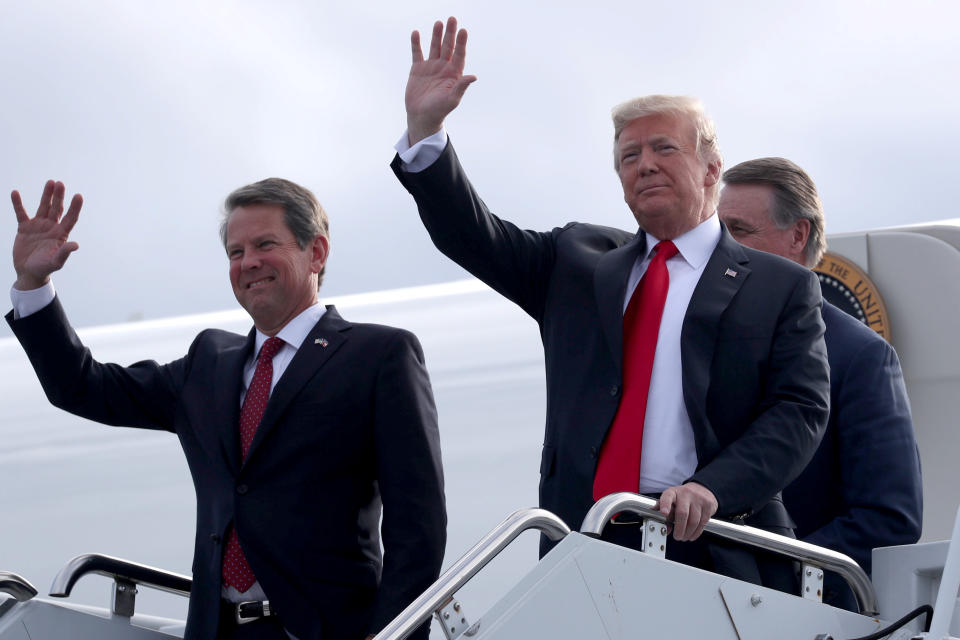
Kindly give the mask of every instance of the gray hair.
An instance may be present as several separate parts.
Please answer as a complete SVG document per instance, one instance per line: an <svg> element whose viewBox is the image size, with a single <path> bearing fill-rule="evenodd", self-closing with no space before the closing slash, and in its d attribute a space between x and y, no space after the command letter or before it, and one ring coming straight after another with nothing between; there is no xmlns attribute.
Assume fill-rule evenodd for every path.
<svg viewBox="0 0 960 640"><path fill-rule="evenodd" d="M699 99L686 96L650 95L631 99L614 107L611 114L614 126L614 167L619 172L619 157L617 153L619 138L623 130L630 122L643 117L667 114L687 119L694 126L697 136L697 151L701 159L709 162L722 160L714 124Z"/></svg>
<svg viewBox="0 0 960 640"><path fill-rule="evenodd" d="M824 232L825 225L823 208L814 182L804 170L788 159L777 157L765 157L740 163L724 172L723 181L727 184L763 184L772 187L774 194L774 204L771 214L773 221L778 228L784 229L800 220L808 220L810 224L810 232L804 252L806 266L813 268L820 262L827 247Z"/></svg>
<svg viewBox="0 0 960 640"><path fill-rule="evenodd" d="M236 208L257 204L275 204L283 207L285 215L285 223L294 236L301 250L306 249L318 234L329 240L329 225L328 216L314 194L308 189L288 180L280 178L268 178L242 187L229 194L225 200L223 216L220 227L221 239L225 247L227 240L227 227L231 214ZM318 288L322 282L325 270L325 264L318 274Z"/></svg>

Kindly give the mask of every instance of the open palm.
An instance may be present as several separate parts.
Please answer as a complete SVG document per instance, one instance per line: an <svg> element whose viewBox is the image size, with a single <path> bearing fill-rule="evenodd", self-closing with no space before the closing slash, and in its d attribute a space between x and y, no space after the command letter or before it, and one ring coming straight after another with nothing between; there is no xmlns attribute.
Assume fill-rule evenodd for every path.
<svg viewBox="0 0 960 640"><path fill-rule="evenodd" d="M11 197L18 224L18 228L13 247L13 262L17 274L16 289L27 290L38 288L47 282L51 273L63 267L70 254L79 248L77 243L69 241L69 235L77 221L82 204L82 196L75 194L65 215L63 211L65 188L62 182L51 181L45 184L36 215L32 218L27 214L18 191L13 191Z"/></svg>
<svg viewBox="0 0 960 640"><path fill-rule="evenodd" d="M465 30L457 30L457 20L452 17L447 20L446 31L442 22L438 21L434 24L428 58L424 59L421 48L419 32L414 31L411 37L412 53L412 63L405 96L410 142L414 143L438 131L442 126L444 118L457 107L468 86L476 80L476 76L463 76L467 35Z"/></svg>

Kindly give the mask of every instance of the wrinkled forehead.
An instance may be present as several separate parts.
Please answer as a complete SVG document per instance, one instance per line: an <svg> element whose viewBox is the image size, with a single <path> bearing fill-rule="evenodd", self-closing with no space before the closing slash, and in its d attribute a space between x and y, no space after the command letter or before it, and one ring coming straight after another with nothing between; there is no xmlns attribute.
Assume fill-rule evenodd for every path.
<svg viewBox="0 0 960 640"><path fill-rule="evenodd" d="M718 208L718 212L722 219L729 218L748 219L771 218L775 200L775 193L771 185L756 183L733 183L725 184L721 191Z"/></svg>
<svg viewBox="0 0 960 640"><path fill-rule="evenodd" d="M256 203L236 207L226 214L225 235L225 240L228 244L235 240L238 241L242 239L267 235L277 235L284 236L292 234L287 225L285 211L282 205L271 203Z"/></svg>
<svg viewBox="0 0 960 640"><path fill-rule="evenodd" d="M696 145L697 139L696 124L688 114L669 112L665 112L635 118L626 124L620 134L618 141L620 145L640 143L645 144L659 140L666 139L684 143L688 145Z"/></svg>

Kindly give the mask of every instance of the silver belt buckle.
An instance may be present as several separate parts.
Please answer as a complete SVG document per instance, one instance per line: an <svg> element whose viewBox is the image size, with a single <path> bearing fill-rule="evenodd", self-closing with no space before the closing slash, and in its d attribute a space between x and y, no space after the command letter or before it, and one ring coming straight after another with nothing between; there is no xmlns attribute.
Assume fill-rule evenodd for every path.
<svg viewBox="0 0 960 640"><path fill-rule="evenodd" d="M238 625L246 624L254 621L258 619L272 615L270 608L269 601L247 601L236 604L235 618Z"/></svg>

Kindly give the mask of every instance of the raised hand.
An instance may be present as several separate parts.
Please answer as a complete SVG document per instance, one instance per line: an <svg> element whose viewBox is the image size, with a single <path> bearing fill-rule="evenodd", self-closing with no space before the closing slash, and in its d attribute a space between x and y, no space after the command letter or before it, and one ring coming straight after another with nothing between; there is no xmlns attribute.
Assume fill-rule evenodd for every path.
<svg viewBox="0 0 960 640"><path fill-rule="evenodd" d="M31 290L41 287L49 281L50 274L62 268L70 254L79 248L78 243L67 240L78 219L83 200L80 194L73 195L68 211L63 215L65 188L63 183L50 180L45 184L36 215L32 218L27 214L18 191L13 191L11 197L18 224L18 228L13 247L13 260L17 278L14 286L19 290Z"/></svg>
<svg viewBox="0 0 960 640"><path fill-rule="evenodd" d="M437 21L433 27L429 56L425 61L421 48L419 31L413 31L411 36L412 63L405 94L409 141L411 145L441 130L445 117L458 106L468 86L478 78L472 75L463 75L467 37L466 29L457 30L457 20L451 16L446 23L446 31L442 22Z"/></svg>

